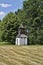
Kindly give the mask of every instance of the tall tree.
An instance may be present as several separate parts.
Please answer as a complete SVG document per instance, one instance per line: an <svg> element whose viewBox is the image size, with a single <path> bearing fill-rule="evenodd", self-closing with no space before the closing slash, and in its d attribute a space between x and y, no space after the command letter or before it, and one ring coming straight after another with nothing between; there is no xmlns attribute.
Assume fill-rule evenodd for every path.
<svg viewBox="0 0 43 65"><path fill-rule="evenodd" d="M38 44L38 43L43 44L43 41L40 39L43 39L42 35L43 37L43 5L42 7L43 3L43 0L26 0L28 1L24 1L23 5L23 9L25 12L25 19L27 22L27 27L29 31L28 34L30 40L30 44ZM40 36L39 34L40 31ZM42 33L42 34L41 35L41 33ZM38 38L39 38L39 39L38 40ZM40 42L41 40L41 43Z"/></svg>
<svg viewBox="0 0 43 65"><path fill-rule="evenodd" d="M18 32L17 33L18 27L20 24L20 18L19 20L18 15L17 17L14 13L10 12L9 14L8 12L8 16L7 14L3 20L3 24L4 22L3 27L4 29L3 30L2 39L5 41L12 42L10 43L15 43L15 38Z"/></svg>
<svg viewBox="0 0 43 65"><path fill-rule="evenodd" d="M14 43L15 41L16 36L18 32L17 33L18 29L18 25L19 27L20 23L24 23L23 24L27 30L27 33L30 44L43 44L43 0L25 0L23 3L23 9L17 9L19 10L14 13L10 12L11 13L7 13L9 14L5 16L1 23L1 27L3 31L2 35L2 39L6 41L8 41Z"/></svg>

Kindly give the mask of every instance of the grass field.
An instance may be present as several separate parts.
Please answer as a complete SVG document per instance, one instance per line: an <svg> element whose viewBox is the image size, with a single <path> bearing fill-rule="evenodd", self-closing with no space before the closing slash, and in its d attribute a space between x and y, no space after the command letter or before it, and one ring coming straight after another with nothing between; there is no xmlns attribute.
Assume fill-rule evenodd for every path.
<svg viewBox="0 0 43 65"><path fill-rule="evenodd" d="M5 45L1 46L0 47L0 65L43 65L43 46L21 46L7 45L3 46Z"/></svg>

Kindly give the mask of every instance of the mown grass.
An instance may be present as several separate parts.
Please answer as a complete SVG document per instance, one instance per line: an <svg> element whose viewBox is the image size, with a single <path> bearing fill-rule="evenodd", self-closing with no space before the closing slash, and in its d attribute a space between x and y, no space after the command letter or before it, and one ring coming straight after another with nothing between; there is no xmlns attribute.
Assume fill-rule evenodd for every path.
<svg viewBox="0 0 43 65"><path fill-rule="evenodd" d="M7 45L3 45L5 46L0 46L0 65L43 65L43 46L32 46L34 45L30 46L21 46Z"/></svg>

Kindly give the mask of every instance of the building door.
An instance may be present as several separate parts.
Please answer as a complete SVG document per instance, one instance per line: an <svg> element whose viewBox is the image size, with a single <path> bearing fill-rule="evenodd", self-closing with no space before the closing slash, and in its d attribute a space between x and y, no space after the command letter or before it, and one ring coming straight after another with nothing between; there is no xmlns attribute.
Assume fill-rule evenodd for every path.
<svg viewBox="0 0 43 65"><path fill-rule="evenodd" d="M27 38L25 36L24 41L24 45L27 45Z"/></svg>
<svg viewBox="0 0 43 65"><path fill-rule="evenodd" d="M20 45L24 45L24 38L22 36L20 40Z"/></svg>

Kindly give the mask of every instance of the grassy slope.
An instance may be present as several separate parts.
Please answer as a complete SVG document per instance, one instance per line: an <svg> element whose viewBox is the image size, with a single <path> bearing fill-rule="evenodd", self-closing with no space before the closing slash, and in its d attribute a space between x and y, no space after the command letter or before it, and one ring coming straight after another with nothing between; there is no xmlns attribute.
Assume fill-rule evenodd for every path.
<svg viewBox="0 0 43 65"><path fill-rule="evenodd" d="M11 46L7 45L5 46L0 46L0 65L43 65L43 46L17 46L9 45Z"/></svg>
<svg viewBox="0 0 43 65"><path fill-rule="evenodd" d="M11 43L7 42L0 42L0 46L3 45L11 45Z"/></svg>

